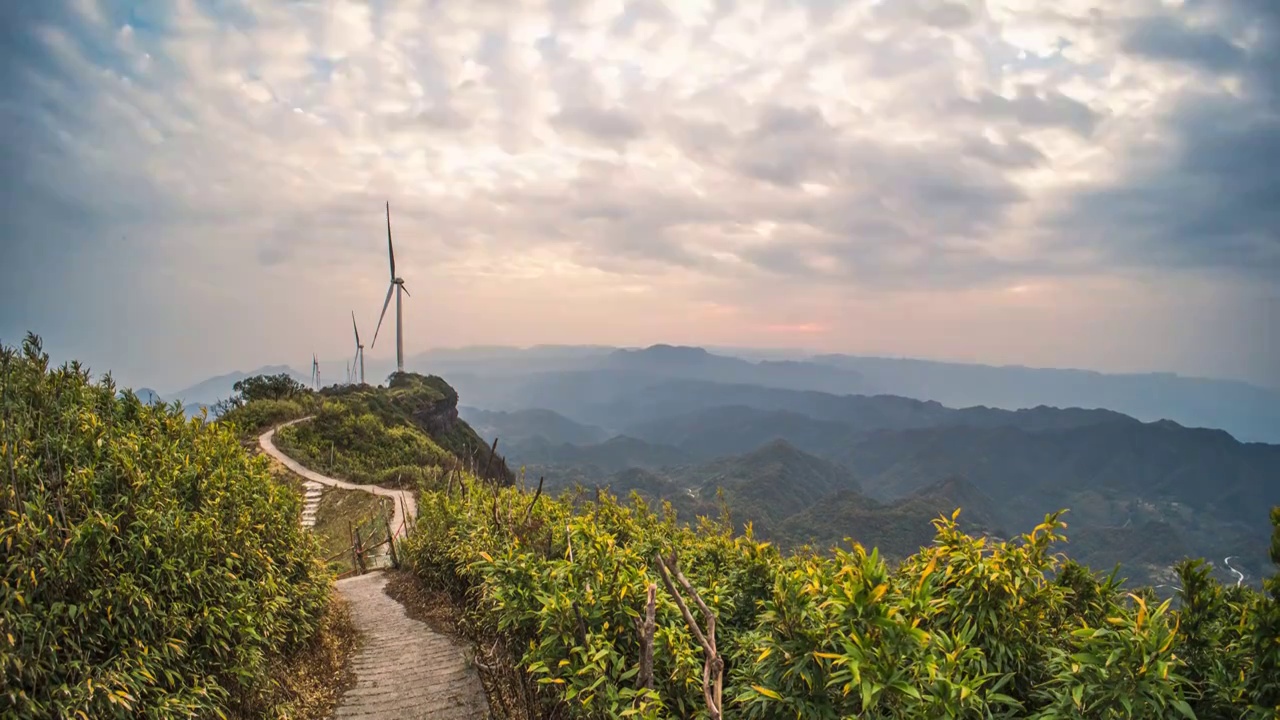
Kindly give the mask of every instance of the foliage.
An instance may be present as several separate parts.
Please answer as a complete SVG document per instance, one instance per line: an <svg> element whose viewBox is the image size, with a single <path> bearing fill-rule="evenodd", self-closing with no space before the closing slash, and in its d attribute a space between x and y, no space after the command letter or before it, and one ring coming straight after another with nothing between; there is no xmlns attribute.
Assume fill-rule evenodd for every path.
<svg viewBox="0 0 1280 720"><path fill-rule="evenodd" d="M245 378L234 383L233 389L245 403L261 400L286 400L308 392L306 387L286 373L281 373L273 375L258 375Z"/></svg>
<svg viewBox="0 0 1280 720"><path fill-rule="evenodd" d="M264 461L247 456L228 427L184 419L180 407L145 406L129 395L118 399L109 377L98 383L77 363L51 369L37 337L28 336L21 349L0 348L0 544L4 560L0 565L0 718L160 718L219 715L272 716L274 691L269 669L275 661L304 646L314 635L331 586L312 540L298 528L299 500L288 488L271 480Z"/></svg>
<svg viewBox="0 0 1280 720"><path fill-rule="evenodd" d="M305 404L297 400L285 400L267 399L244 404L226 411L219 415L218 422L228 425L234 425L238 434L242 436L252 436L273 426L304 416L310 403Z"/></svg>
<svg viewBox="0 0 1280 720"><path fill-rule="evenodd" d="M500 457L490 463L484 441L464 422L457 418L457 394L442 378L407 373L393 373L386 388L364 385L336 386L320 391L320 405L310 410L315 416L311 421L283 428L275 435L281 448L310 468L363 484L412 484L425 478L429 468L475 459L478 472L488 465L490 477L509 482L512 475ZM260 403L246 404L246 410Z"/></svg>
<svg viewBox="0 0 1280 720"><path fill-rule="evenodd" d="M352 620L349 606L339 595L333 594L320 618L317 630L309 641L281 661L273 663L269 672L273 689L270 699L273 703L267 716L288 720L326 720L330 718L343 692L355 683L355 673L350 664L358 642L358 632ZM263 715L241 713L242 720L256 720Z"/></svg>
<svg viewBox="0 0 1280 720"><path fill-rule="evenodd" d="M235 395L214 405L214 414L218 421L235 427L241 437L248 437L285 422L302 417L313 410L316 404L316 395L286 373L273 375L259 375L243 378L233 385Z"/></svg>
<svg viewBox="0 0 1280 720"><path fill-rule="evenodd" d="M702 651L666 591L658 590L653 690L636 687L641 643L634 622L643 612L647 586L658 581L654 553L676 553L694 587L715 613L719 652L726 658L725 716L747 718L1059 718L1274 717L1273 676L1263 672L1266 652L1274 652L1273 622L1280 599L1245 588L1223 588L1193 565L1201 584L1189 585L1180 610L1153 601L1148 593L1122 594L1114 577L1100 578L1056 552L1065 524L1055 513L1029 533L998 543L961 533L955 515L936 519L933 544L894 567L858 544L828 556L804 552L788 556L748 533L735 537L723 522L678 523L668 503L656 513L636 494L623 504L608 494L532 498L529 493L452 476L425 487L414 533L404 546L415 571L429 586L447 591L468 607L471 633L511 649L509 661L525 669L544 717L708 717L702 698ZM1201 664L1212 656L1221 666Z"/></svg>
<svg viewBox="0 0 1280 720"><path fill-rule="evenodd" d="M400 466L432 466L442 464L449 460L448 454L425 433L410 425L388 425L379 414L361 410L357 404L326 399L309 421L282 428L276 434L276 443L289 455L313 470L363 484L372 484L383 478L383 469Z"/></svg>

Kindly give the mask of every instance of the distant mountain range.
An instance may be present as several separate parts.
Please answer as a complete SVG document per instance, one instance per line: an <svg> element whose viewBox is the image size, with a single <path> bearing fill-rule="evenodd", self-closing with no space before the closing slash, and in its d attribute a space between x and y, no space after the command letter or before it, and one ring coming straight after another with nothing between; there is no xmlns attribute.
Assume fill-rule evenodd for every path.
<svg viewBox="0 0 1280 720"><path fill-rule="evenodd" d="M1143 422L1115 411L1041 407L1014 411L983 407L956 409L903 397L841 395L736 384L676 380L628 387L600 383L589 398L566 391L542 397L560 408L537 410L538 423L491 422L481 434L501 437L508 458L559 487L578 483L665 498L687 513L719 513L711 498L721 486L736 517L755 521L759 530L786 543L838 541L846 535L896 551L931 533L929 518L962 506L967 528L1003 535L1027 530L1052 510L1069 508L1069 554L1103 569L1122 559L1130 578L1154 579L1185 553L1216 561L1238 554L1257 578L1266 568L1267 507L1280 503L1280 445L1239 442L1224 431L1184 427L1172 421ZM814 485L811 460L838 469L840 480ZM617 434L604 442L582 444L573 440L606 434ZM485 415L491 418L536 417L526 412Z"/></svg>
<svg viewBox="0 0 1280 720"><path fill-rule="evenodd" d="M784 360L752 360L711 353L702 349L661 345L639 350L612 350L597 347L529 350L487 348L484 352L420 355L412 359L411 368L447 375L471 406L493 410L548 408L597 424L609 417L608 406L617 394L679 380L696 380L776 389L809 390L836 395L889 395L939 403L950 408L985 407L1008 410L1041 407L1105 409L1143 421L1170 419L1184 426L1220 428L1245 441L1280 442L1280 390L1234 381L1183 377L1167 373L1109 374L1080 370L990 366L903 359L824 355Z"/></svg>
<svg viewBox="0 0 1280 720"><path fill-rule="evenodd" d="M759 531L785 544L839 542L845 535L902 555L931 538L930 518L962 506L966 528L999 536L1025 531L1054 509L1069 508L1068 553L1102 570L1120 561L1130 578L1156 580L1184 553L1218 562L1229 554L1256 580L1266 569L1267 508L1280 502L1280 447L1255 441L1280 441L1280 392L1237 382L1178 377L1170 374L1110 375L1085 371L1000 367L838 355L799 357L763 352L740 358L696 348L659 345L639 350L591 346L492 347L437 351L408 358L407 367L445 376L463 398L458 413L489 441L500 438L500 454L556 487L604 485L671 501L684 517L720 513L715 491L721 488L736 521L753 521ZM287 372L303 383L307 379L284 365L219 376L167 396L207 404L229 396L234 382L249 375Z"/></svg>
<svg viewBox="0 0 1280 720"><path fill-rule="evenodd" d="M985 407L1009 410L1040 407L1106 409L1144 421L1170 419L1184 426L1219 428L1244 441L1280 442L1280 390L1234 381L1184 377L1168 373L1110 374L1079 370L983 365L845 355L807 355L801 350L783 351L728 348L713 353L701 348L661 345L640 349L623 349L594 345L543 345L524 349L498 346L433 350L406 358L406 369L446 376L471 407L502 411L547 408L594 425L611 418L605 410L616 393L679 380L696 380L779 389L809 390L836 395L888 395L936 402L951 408ZM165 395L193 403L211 404L228 396L233 382L251 374L285 372L306 383L309 376L285 366L268 366L249 372L233 372ZM323 382L343 382L343 360L321 361ZM392 366L372 358L367 368L368 382L382 383Z"/></svg>

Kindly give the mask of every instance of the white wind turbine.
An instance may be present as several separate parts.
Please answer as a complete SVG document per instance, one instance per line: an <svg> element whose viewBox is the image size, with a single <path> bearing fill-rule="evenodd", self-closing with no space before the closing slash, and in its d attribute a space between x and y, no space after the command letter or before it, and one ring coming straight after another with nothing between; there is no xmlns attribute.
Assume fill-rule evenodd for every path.
<svg viewBox="0 0 1280 720"><path fill-rule="evenodd" d="M397 372L404 372L403 351L402 318L402 308L401 293L409 295L402 278L396 276L389 215L389 202L387 202L386 209L389 261L390 265L390 283L388 291L371 346L376 346L376 341L380 327L394 292L396 300L396 344Z"/></svg>
<svg viewBox="0 0 1280 720"><path fill-rule="evenodd" d="M319 390L320 388L320 375L317 357L313 352L313 359L311 377L314 389Z"/></svg>
<svg viewBox="0 0 1280 720"><path fill-rule="evenodd" d="M360 340L354 312L352 312L353 331L355 339L356 349L355 355L352 363L350 367L352 373L361 385L365 384L363 345Z"/></svg>

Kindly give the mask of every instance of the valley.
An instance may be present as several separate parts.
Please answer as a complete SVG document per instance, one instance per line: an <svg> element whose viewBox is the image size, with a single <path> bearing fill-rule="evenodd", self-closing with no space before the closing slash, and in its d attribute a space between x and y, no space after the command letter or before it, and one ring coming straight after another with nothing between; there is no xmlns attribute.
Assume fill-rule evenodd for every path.
<svg viewBox="0 0 1280 720"><path fill-rule="evenodd" d="M1004 539L1039 521L1048 512L1067 508L1067 555L1100 571L1116 567L1131 584L1163 584L1182 557L1234 558L1235 566L1255 585L1270 566L1257 541L1268 531L1267 508L1280 501L1280 445L1240 442L1222 430L1186 427L1169 420L1142 421L1114 410L1040 406L1010 410L983 406L952 409L938 402L891 395L858 395L697 378L728 362L736 378L761 377L768 365L658 348L647 365L644 351L627 352L620 367L517 373L507 365L477 394L493 405L487 409L464 404L459 411L489 443L496 437L509 464L555 489L606 487L623 497L634 490L647 499L666 501L685 519L722 513L717 489L739 529L748 521L757 535L791 547L828 548L850 538L898 558L913 554L931 535L930 519L962 507L960 522L968 530ZM1212 570L1224 583L1237 577L1220 559ZM793 384L797 375L790 369L782 375Z"/></svg>

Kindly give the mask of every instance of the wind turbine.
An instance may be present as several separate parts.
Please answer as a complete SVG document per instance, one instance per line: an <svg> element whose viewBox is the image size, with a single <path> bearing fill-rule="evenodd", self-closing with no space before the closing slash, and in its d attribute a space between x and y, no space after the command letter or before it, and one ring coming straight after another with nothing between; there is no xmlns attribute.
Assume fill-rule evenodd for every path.
<svg viewBox="0 0 1280 720"><path fill-rule="evenodd" d="M355 317L352 311L353 332L355 337L356 351L354 359L351 366L351 371L355 374L357 363L358 365L358 382L363 385L365 383L364 370L364 360L363 351L364 347L361 342Z"/></svg>
<svg viewBox="0 0 1280 720"><path fill-rule="evenodd" d="M402 310L401 293L409 294L404 284L404 280L396 276L394 256L389 215L389 200L386 205L386 212L390 269L390 283L388 291L371 346L376 346L376 341L380 327L394 292L396 299L396 342L397 372L404 372L403 351L402 318Z"/></svg>
<svg viewBox="0 0 1280 720"><path fill-rule="evenodd" d="M318 362L315 354L313 352L313 360L311 378L313 383L314 389L319 390L320 386L320 376Z"/></svg>

